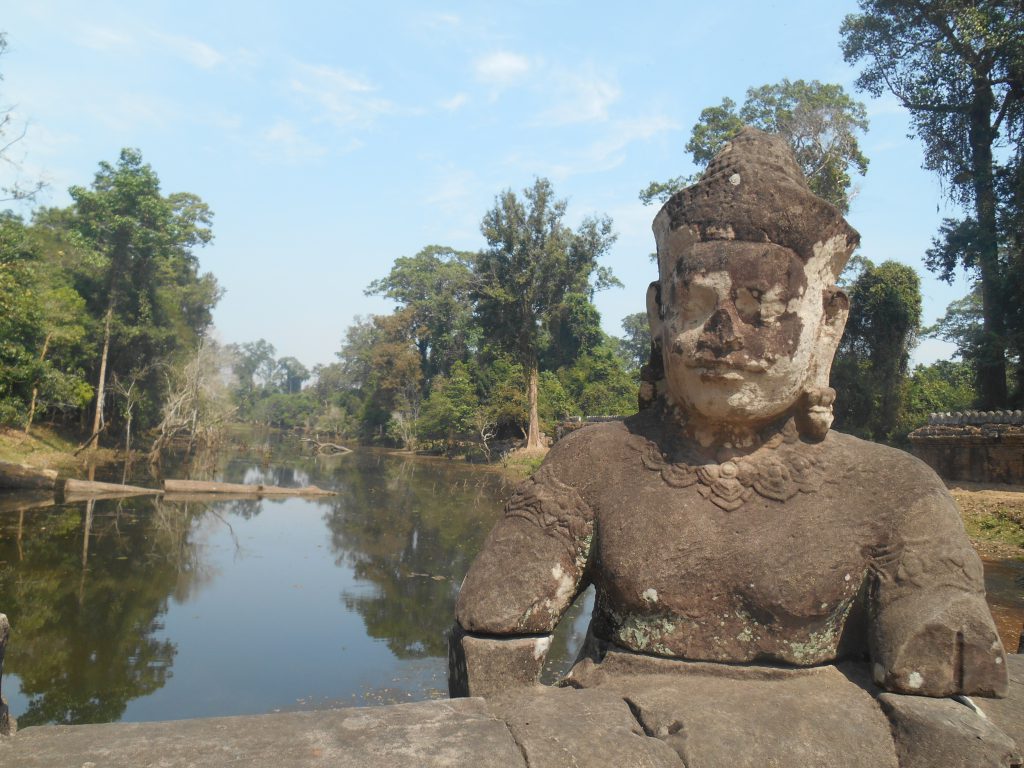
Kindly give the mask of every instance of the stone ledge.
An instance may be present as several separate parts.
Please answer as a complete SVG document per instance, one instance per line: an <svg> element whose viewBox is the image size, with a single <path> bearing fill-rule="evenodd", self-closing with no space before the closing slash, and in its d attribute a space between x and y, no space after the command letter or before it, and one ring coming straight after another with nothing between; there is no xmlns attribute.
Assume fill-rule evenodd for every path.
<svg viewBox="0 0 1024 768"><path fill-rule="evenodd" d="M475 768L554 768L564 766L617 766L734 768L739 765L785 765L794 768L895 766L896 755L883 712L871 700L879 693L854 664L796 670L685 663L622 654L572 680L577 689L529 687L488 699L468 698L366 708L146 723L30 727L0 741L0 765L27 768L289 768L424 766L471 766ZM1019 743L1024 734L1024 656L1010 655L1010 698L957 703L952 700L882 694L900 708L903 730L928 745L935 713L956 721L953 736L968 734L972 738L949 741L964 754L942 754L943 764L971 766L975 730L984 737L994 726ZM988 743L1004 758L1012 747L995 738ZM979 722L973 708L985 712L990 724Z"/></svg>

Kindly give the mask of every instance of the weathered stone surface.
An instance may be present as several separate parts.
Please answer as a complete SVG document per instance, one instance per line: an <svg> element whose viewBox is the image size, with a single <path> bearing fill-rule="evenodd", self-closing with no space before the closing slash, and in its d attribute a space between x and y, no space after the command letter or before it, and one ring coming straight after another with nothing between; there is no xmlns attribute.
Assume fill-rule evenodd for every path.
<svg viewBox="0 0 1024 768"><path fill-rule="evenodd" d="M495 636L551 630L573 595L591 583L597 594L585 661L573 673L574 685L614 677L617 692L627 691L648 732L662 735L691 765L896 765L887 722L869 693L875 683L856 684L827 664L869 660L868 673L883 690L920 696L1001 695L1007 692L1006 658L985 601L982 567L966 536L955 503L934 471L909 454L830 431L835 391L829 387L830 368L848 313L849 299L834 283L860 238L831 204L813 197L784 141L747 128L716 157L699 183L671 197L654 220L660 278L646 294L653 353L641 376L640 413L623 421L587 426L561 439L495 530L466 578L455 615L462 627ZM660 685L644 668L654 656L688 661ZM780 664L790 671L736 673L736 663ZM691 662L713 663L702 673Z"/></svg>
<svg viewBox="0 0 1024 768"><path fill-rule="evenodd" d="M77 726L47 726L26 728L10 739L0 740L0 765L22 768L170 768L211 768L225 766L244 766L248 768L348 767L355 768L393 768L397 766L462 766L511 768L527 766L506 725L492 716L479 698L378 707L156 723Z"/></svg>
<svg viewBox="0 0 1024 768"><path fill-rule="evenodd" d="M1021 764L1020 753L1010 738L986 718L978 714L973 708L954 700L900 695L886 693L879 696L879 702L890 720L899 758L899 768L932 768L939 766L954 768L1013 768Z"/></svg>
<svg viewBox="0 0 1024 768"><path fill-rule="evenodd" d="M591 674L572 675L577 684L586 685L588 693L599 689L625 697L646 732L667 742L689 767L724 768L775 766L798 768L897 768L896 755L887 721L863 683L871 684L854 668L818 667L811 669L788 669L655 660L650 666L640 657L611 653L604 664L591 667Z"/></svg>
<svg viewBox="0 0 1024 768"><path fill-rule="evenodd" d="M1007 668L1009 680L1009 688L1007 696L1001 699L985 698L973 698L973 704L983 711L989 719L1014 741L1019 750L1024 750L1024 654L1007 654Z"/></svg>
<svg viewBox="0 0 1024 768"><path fill-rule="evenodd" d="M489 696L508 689L536 686L539 675L551 641L550 635L522 637L479 637L468 634L456 623L449 636L449 692L452 697L469 696Z"/></svg>
<svg viewBox="0 0 1024 768"><path fill-rule="evenodd" d="M578 594L584 564L589 556L593 527L593 516L577 491L543 468L532 477L520 484L506 507L504 518L494 527L464 581L456 606L456 620L467 631L495 634L548 633ZM530 557L509 568L524 540L529 540L535 548ZM496 569L504 570L504 578L495 580L492 576Z"/></svg>
<svg viewBox="0 0 1024 768"><path fill-rule="evenodd" d="M988 422L982 417L962 420L978 423L929 424L916 430L909 435L913 453L926 462L943 478L976 482L1024 483L1024 427L1019 423Z"/></svg>
<svg viewBox="0 0 1024 768"><path fill-rule="evenodd" d="M537 687L533 689L510 692L488 699L488 706L495 715L507 723L530 768L566 768L578 766L629 766L635 768L684 768L683 763L673 750L661 740L647 736L623 699L617 694L600 690L580 690Z"/></svg>
<svg viewBox="0 0 1024 768"><path fill-rule="evenodd" d="M835 207L811 193L789 148L780 137L748 127L742 130L709 165L699 182L673 196L658 214L654 228L685 230L697 241L735 240L753 243L774 243L792 250L806 261L813 258L816 245L839 235L851 252L859 241L859 234L849 226Z"/></svg>

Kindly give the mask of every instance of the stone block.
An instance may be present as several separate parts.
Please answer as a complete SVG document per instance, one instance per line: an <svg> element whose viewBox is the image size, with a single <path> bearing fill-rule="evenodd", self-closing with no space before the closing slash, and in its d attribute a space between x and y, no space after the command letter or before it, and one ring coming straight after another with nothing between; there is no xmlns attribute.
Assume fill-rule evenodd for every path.
<svg viewBox="0 0 1024 768"><path fill-rule="evenodd" d="M482 637L468 634L456 624L449 636L449 692L452 697L475 696L486 697L510 689L536 686L542 665L551 641L549 635L505 638Z"/></svg>
<svg viewBox="0 0 1024 768"><path fill-rule="evenodd" d="M476 768L526 768L526 764L506 725L492 716L481 699L464 699L456 701L436 701L378 707L153 723L127 723L75 726L43 726L26 728L11 739L0 740L0 765L22 768L217 768L236 765L254 768L368 768L472 766Z"/></svg>
<svg viewBox="0 0 1024 768"><path fill-rule="evenodd" d="M623 699L612 692L541 687L504 693L488 699L488 707L496 716L505 721L522 751L530 768L568 768L578 766L629 766L639 768L685 768L673 749L662 740L647 736Z"/></svg>
<svg viewBox="0 0 1024 768"><path fill-rule="evenodd" d="M842 670L832 666L800 670L670 662L649 666L663 670L657 674L644 674L639 666L607 657L592 674L572 675L581 683L623 695L646 732L667 742L688 766L707 768L736 768L778 766L789 768L896 768L898 764L888 723L865 686L871 686L858 669Z"/></svg>
<svg viewBox="0 0 1024 768"><path fill-rule="evenodd" d="M890 721L899 759L899 768L933 768L938 765L947 768L1018 768L1021 764L1020 754L1012 740L987 718L978 713L973 707L952 699L942 699L886 693L879 696L879 702Z"/></svg>

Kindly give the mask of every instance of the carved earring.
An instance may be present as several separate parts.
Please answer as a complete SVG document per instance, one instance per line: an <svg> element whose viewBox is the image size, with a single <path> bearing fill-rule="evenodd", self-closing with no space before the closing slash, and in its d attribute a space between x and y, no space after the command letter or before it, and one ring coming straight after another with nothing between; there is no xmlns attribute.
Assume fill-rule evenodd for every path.
<svg viewBox="0 0 1024 768"><path fill-rule="evenodd" d="M638 404L639 410L643 410L654 405L658 396L659 384L665 377L660 342L655 340L651 344L651 349L648 363L642 366L640 373L640 384L638 396Z"/></svg>
<svg viewBox="0 0 1024 768"><path fill-rule="evenodd" d="M809 388L804 391L796 417L796 426L802 437L814 440L821 440L825 438L834 420L833 407L837 393L832 387L821 387L819 388Z"/></svg>

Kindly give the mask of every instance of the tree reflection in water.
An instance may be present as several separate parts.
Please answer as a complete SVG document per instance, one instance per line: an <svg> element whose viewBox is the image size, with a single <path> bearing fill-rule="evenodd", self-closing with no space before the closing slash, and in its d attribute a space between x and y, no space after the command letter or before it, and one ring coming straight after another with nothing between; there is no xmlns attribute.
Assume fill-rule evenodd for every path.
<svg viewBox="0 0 1024 768"><path fill-rule="evenodd" d="M0 609L7 613L17 634L6 657L5 672L19 676L23 694L29 698L28 709L18 717L21 727L44 723L93 723L119 720L130 700L161 688L169 676L176 650L172 641L155 639L170 596L188 593L200 572L197 555L189 539L194 517L190 512L164 509L153 497L58 506L0 518Z"/></svg>
<svg viewBox="0 0 1024 768"><path fill-rule="evenodd" d="M466 571L500 512L500 501L504 484L501 475L443 461L403 460L371 454L356 454L344 468L344 482L337 484L341 495L325 500L331 509L326 518L337 559L351 567L358 579L373 583L373 592L341 595L346 606L363 616L369 636L385 640L391 651L401 659L446 656L445 633L452 623L455 595Z"/></svg>
<svg viewBox="0 0 1024 768"><path fill-rule="evenodd" d="M207 479L287 485L314 484L339 491L336 497L282 500L238 499L164 501L149 497L33 508L0 503L0 610L9 616L14 630L5 665L5 691L23 725L238 714L299 706L315 697L320 704L380 703L366 691L385 685L404 701L430 696L445 688L446 645L457 589L512 488L500 473L462 463L360 451L341 457L310 457L275 444L272 457L207 456L194 473ZM568 632L556 637L551 656L563 667L571 652ZM566 622L578 636L586 621Z"/></svg>

